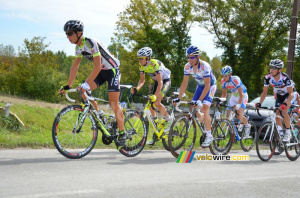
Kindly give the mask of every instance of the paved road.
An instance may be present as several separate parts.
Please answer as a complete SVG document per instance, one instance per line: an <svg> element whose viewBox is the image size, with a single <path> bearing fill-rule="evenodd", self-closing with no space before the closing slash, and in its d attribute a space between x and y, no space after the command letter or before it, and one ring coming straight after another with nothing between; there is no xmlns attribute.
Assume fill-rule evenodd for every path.
<svg viewBox="0 0 300 198"><path fill-rule="evenodd" d="M57 151L52 149L32 150L19 150L0 150L0 197L24 197L28 198L51 197L126 197L130 198L137 197L239 197L299 197L300 189L300 161L290 162L285 155L275 156L267 163L260 161L255 152L249 153L250 161L197 161L195 157L191 164L178 163L167 151L144 151L135 158L126 158L114 150L95 150L83 159L77 160L70 160L60 155ZM248 154L241 151L234 151L230 155L243 155ZM210 152L206 151L197 151L196 154L202 155Z"/></svg>

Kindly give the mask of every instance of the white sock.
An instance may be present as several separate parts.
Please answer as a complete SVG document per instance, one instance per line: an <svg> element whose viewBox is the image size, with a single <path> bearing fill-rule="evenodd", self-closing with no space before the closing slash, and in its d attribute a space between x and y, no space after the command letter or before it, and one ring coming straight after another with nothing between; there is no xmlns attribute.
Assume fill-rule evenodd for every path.
<svg viewBox="0 0 300 198"><path fill-rule="evenodd" d="M212 137L211 131L204 131L204 134L205 132L207 137Z"/></svg>

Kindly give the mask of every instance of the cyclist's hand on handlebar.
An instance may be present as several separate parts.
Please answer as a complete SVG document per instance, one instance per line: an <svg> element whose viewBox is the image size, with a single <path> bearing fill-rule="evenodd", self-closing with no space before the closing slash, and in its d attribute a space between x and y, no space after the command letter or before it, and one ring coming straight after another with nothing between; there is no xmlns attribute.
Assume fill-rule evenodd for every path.
<svg viewBox="0 0 300 198"><path fill-rule="evenodd" d="M283 102L279 108L281 110L285 110L287 107L287 103L284 102L284 104Z"/></svg>
<svg viewBox="0 0 300 198"><path fill-rule="evenodd" d="M86 91L90 90L90 87L88 83L86 82L82 83L78 88L78 90L82 91Z"/></svg>
<svg viewBox="0 0 300 198"><path fill-rule="evenodd" d="M235 110L238 111L240 109L241 105L240 104L236 104L235 106Z"/></svg>
<svg viewBox="0 0 300 198"><path fill-rule="evenodd" d="M156 96L154 95L150 95L149 98L153 104L156 100Z"/></svg>
<svg viewBox="0 0 300 198"><path fill-rule="evenodd" d="M176 99L172 99L172 103L175 107L176 103L178 103L180 102L180 99L178 98L174 98Z"/></svg>
<svg viewBox="0 0 300 198"><path fill-rule="evenodd" d="M261 107L261 103L255 103L255 108L258 109Z"/></svg>
<svg viewBox="0 0 300 198"><path fill-rule="evenodd" d="M61 86L60 90L59 91L60 94L65 94L65 90L68 90L72 88L68 85L64 85L66 86Z"/></svg>
<svg viewBox="0 0 300 198"><path fill-rule="evenodd" d="M199 107L200 108L204 107L203 106L201 100L196 100L198 101L192 100L192 102L194 105Z"/></svg>
<svg viewBox="0 0 300 198"><path fill-rule="evenodd" d="M136 87L132 87L130 90L131 94L133 94L133 95L137 93L137 88Z"/></svg>

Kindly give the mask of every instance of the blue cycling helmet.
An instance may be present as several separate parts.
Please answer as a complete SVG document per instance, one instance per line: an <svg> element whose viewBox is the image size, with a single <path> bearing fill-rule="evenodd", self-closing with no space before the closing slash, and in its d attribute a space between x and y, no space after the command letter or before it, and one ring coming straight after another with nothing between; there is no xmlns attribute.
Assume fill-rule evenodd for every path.
<svg viewBox="0 0 300 198"><path fill-rule="evenodd" d="M221 74L224 75L231 74L232 73L232 69L231 66L226 65L226 66L221 69Z"/></svg>
<svg viewBox="0 0 300 198"><path fill-rule="evenodd" d="M191 55L200 55L200 51L201 52L199 48L195 46L190 46L186 51L186 56Z"/></svg>

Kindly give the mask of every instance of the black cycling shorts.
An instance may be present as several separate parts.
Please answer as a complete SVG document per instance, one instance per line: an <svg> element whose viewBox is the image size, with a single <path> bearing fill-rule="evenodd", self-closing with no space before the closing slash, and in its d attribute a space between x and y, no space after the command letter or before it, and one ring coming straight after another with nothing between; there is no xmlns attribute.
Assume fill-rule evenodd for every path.
<svg viewBox="0 0 300 198"><path fill-rule="evenodd" d="M287 94L283 95L276 94L276 98L275 107L279 107L289 96L288 92Z"/></svg>
<svg viewBox="0 0 300 198"><path fill-rule="evenodd" d="M96 77L94 81L97 85L98 87L102 85L103 83L107 81L108 83L108 92L119 92L120 90L120 80L121 76L120 71L119 69L112 69L108 70L101 70L97 77Z"/></svg>
<svg viewBox="0 0 300 198"><path fill-rule="evenodd" d="M166 79L164 80L163 81L163 85L161 91L164 95L164 97L170 88L171 86L171 81L170 79ZM155 82L152 94L155 94L158 84L158 83L156 80Z"/></svg>

